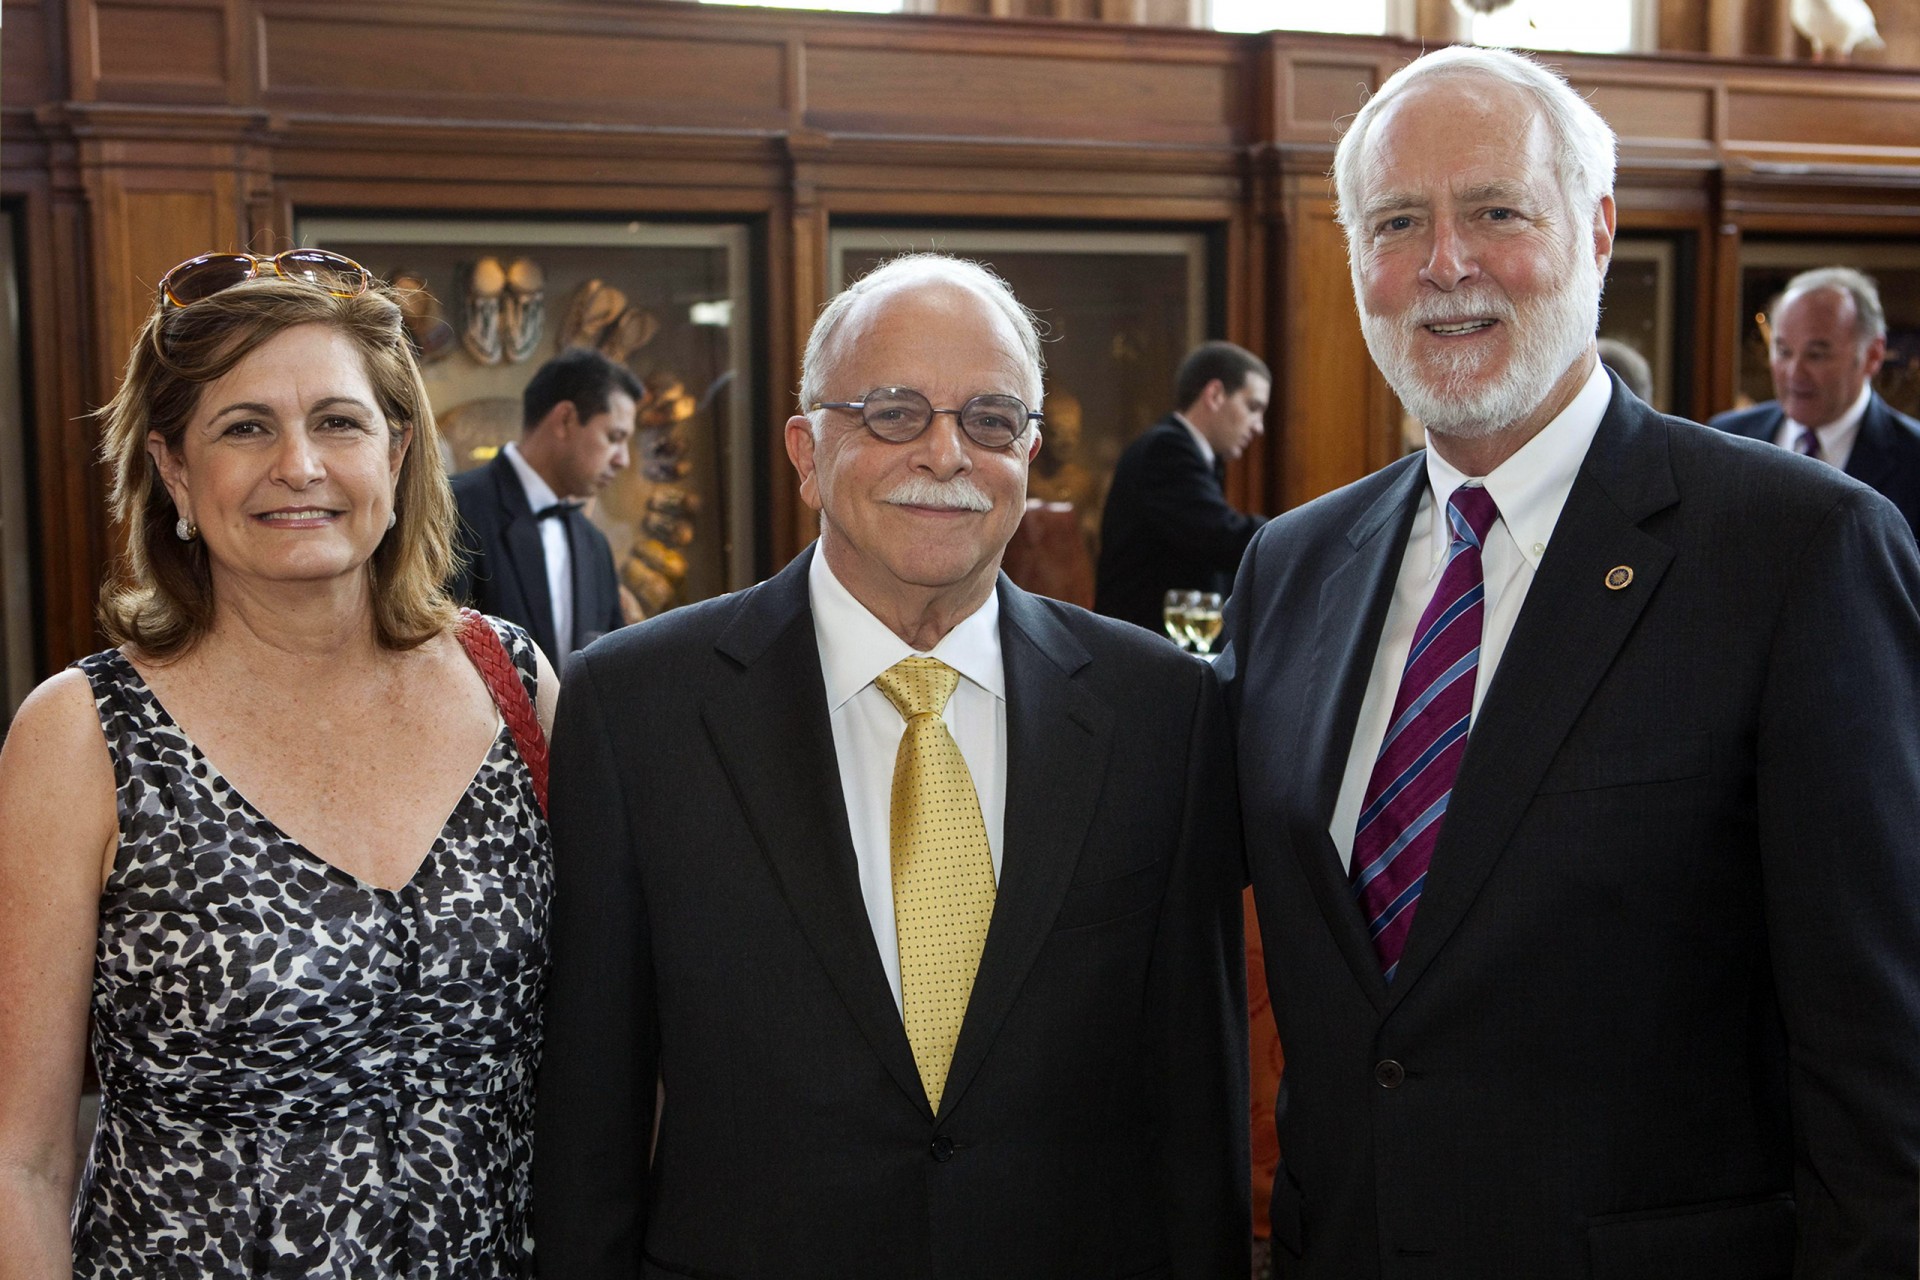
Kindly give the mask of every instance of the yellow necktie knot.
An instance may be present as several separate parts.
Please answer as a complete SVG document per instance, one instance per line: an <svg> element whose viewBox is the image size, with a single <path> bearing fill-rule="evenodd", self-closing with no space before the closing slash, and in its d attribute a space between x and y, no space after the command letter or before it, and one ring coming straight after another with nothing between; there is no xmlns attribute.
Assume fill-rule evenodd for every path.
<svg viewBox="0 0 1920 1280"><path fill-rule="evenodd" d="M891 867L904 1025L929 1101L937 1114L992 916L995 892L991 853L975 786L968 765L940 715L958 686L959 672L935 659L912 656L875 678L875 684L907 721L896 759L890 802Z"/></svg>
<svg viewBox="0 0 1920 1280"><path fill-rule="evenodd" d="M921 716L940 716L958 685L959 675L957 671L936 659L921 657L912 657L902 660L875 678L874 683L900 713L909 720Z"/></svg>

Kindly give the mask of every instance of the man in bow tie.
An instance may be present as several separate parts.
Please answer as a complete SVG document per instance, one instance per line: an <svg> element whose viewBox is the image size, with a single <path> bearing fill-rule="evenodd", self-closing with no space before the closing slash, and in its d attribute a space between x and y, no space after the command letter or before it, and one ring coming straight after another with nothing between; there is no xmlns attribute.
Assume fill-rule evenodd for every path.
<svg viewBox="0 0 1920 1280"><path fill-rule="evenodd" d="M1272 1220L1276 1274L1291 1277L1912 1277L1920 1115L1920 554L1894 506L1829 466L1653 412L1598 367L1593 334L1615 226L1613 132L1559 76L1516 54L1457 46L1421 57L1385 82L1340 141L1334 172L1361 324L1375 363L1426 432L1427 449L1266 525L1238 573L1220 665L1239 742L1240 786L1272 1005L1286 1056Z"/></svg>
<svg viewBox="0 0 1920 1280"><path fill-rule="evenodd" d="M610 636L578 657L563 691L554 740L555 917L534 1169L541 1271L577 1280L646 1275L813 1280L1245 1276L1249 1263L1244 976L1239 930L1242 865L1223 710L1211 669L1137 629L1017 589L999 571L1040 442L1041 352L1033 317L990 271L950 257L917 254L883 266L828 303L811 334L786 442L805 503L820 513L820 539L772 580Z"/></svg>
<svg viewBox="0 0 1920 1280"><path fill-rule="evenodd" d="M452 485L460 517L459 548L465 558L450 587L456 600L523 626L558 668L575 651L624 623L610 543L580 508L628 465L637 409L647 392L634 373L593 350L569 349L541 365L522 392L523 436L507 445L486 465L455 476Z"/></svg>

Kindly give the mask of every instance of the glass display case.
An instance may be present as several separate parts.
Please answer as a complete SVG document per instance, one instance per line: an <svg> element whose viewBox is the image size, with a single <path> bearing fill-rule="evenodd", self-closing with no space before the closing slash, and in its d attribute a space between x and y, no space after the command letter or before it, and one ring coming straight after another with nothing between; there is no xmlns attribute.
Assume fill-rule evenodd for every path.
<svg viewBox="0 0 1920 1280"><path fill-rule="evenodd" d="M446 220L318 216L297 219L298 243L345 253L400 288L453 473L483 464L521 433L520 392L539 365L567 346L590 346L633 369L647 387L632 463L590 506L591 517L609 538L629 603L645 615L748 585L754 580L756 546L748 228L740 224Z"/></svg>
<svg viewBox="0 0 1920 1280"><path fill-rule="evenodd" d="M1685 412L1682 397L1676 393L1675 341L1676 275L1676 246L1672 240L1662 237L1620 235L1616 238L1605 285L1598 331L1600 337L1616 339L1641 354L1650 365L1654 392L1652 405L1664 412Z"/></svg>
<svg viewBox="0 0 1920 1280"><path fill-rule="evenodd" d="M1742 244L1740 283L1740 340L1735 349L1735 405L1715 406L1716 410L1743 407L1774 398L1764 320L1786 283L1800 271L1829 266L1847 266L1862 271L1876 281L1887 321L1887 349L1882 367L1873 380L1875 389L1894 407L1909 415L1920 413L1920 247L1909 241L1752 239Z"/></svg>
<svg viewBox="0 0 1920 1280"><path fill-rule="evenodd" d="M1202 233L1188 233L844 227L829 236L830 288L837 291L878 264L903 252L935 250L980 261L998 272L1042 321L1046 365L1043 444L1029 477L1030 517L1008 553L1007 570L1024 587L1090 605L1092 564L1097 561L1100 515L1114 465L1128 443L1172 408L1174 374L1185 353L1207 337L1210 319L1207 292L1207 239Z"/></svg>

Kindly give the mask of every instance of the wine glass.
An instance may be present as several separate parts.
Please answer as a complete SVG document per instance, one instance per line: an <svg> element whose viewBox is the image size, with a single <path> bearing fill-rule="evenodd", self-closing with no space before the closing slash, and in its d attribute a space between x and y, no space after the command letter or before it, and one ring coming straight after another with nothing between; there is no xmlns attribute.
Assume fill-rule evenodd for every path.
<svg viewBox="0 0 1920 1280"><path fill-rule="evenodd" d="M1221 593L1193 591L1188 593L1184 624L1193 651L1202 656L1209 656L1223 626L1222 612L1224 603Z"/></svg>
<svg viewBox="0 0 1920 1280"><path fill-rule="evenodd" d="M1169 637L1184 650L1190 650L1191 636L1186 625L1186 621L1189 598L1198 593L1182 589L1173 589L1166 592L1163 599L1163 625Z"/></svg>

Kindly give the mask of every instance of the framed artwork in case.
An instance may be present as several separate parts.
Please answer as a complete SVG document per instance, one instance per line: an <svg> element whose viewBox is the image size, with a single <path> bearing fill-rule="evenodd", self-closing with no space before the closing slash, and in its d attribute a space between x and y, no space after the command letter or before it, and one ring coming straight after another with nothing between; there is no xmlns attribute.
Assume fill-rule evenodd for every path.
<svg viewBox="0 0 1920 1280"><path fill-rule="evenodd" d="M743 224L409 218L329 215L297 218L297 242L346 254L399 288L452 474L484 464L521 433L521 392L537 367L567 346L590 346L632 369L646 385L631 463L589 506L591 518L610 539L630 612L644 616L751 584L755 566L752 326L748 227Z"/></svg>

